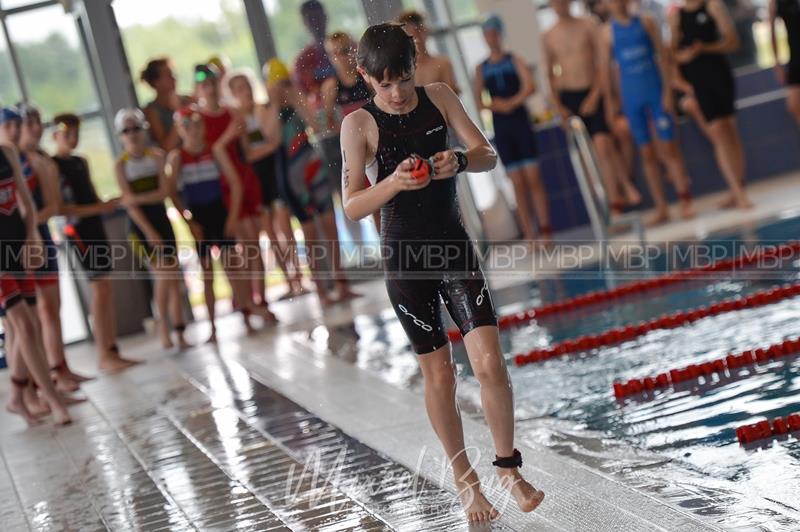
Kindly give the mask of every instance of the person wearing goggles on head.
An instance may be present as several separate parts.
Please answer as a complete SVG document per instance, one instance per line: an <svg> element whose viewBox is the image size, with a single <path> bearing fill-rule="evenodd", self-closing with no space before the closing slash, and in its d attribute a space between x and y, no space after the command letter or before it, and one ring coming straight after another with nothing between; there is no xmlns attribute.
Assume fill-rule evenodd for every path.
<svg viewBox="0 0 800 532"><path fill-rule="evenodd" d="M164 349L172 349L174 345L171 338L170 321L175 332L179 348L184 349L190 347L184 337L185 328L182 311L181 272L178 260L176 239L164 203L168 193L167 183L164 174L165 157L162 149L147 147L146 129L148 125L142 112L138 109L121 109L116 115L114 124L124 150L116 162L115 168L117 180L122 194L122 203L127 210L130 223L129 238L136 257L143 262L154 274L154 301L158 313L160 338Z"/></svg>

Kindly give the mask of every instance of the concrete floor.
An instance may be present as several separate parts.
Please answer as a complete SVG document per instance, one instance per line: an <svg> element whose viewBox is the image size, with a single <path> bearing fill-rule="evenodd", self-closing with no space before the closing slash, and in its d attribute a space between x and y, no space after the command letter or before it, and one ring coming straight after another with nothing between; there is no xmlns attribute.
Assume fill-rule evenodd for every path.
<svg viewBox="0 0 800 532"><path fill-rule="evenodd" d="M72 408L75 424L58 430L46 425L31 429L2 411L0 420L0 530L466 530L444 455L428 422L420 393L400 388L348 360L309 348L309 330L352 324L356 317L391 313L381 281L371 281L358 287L367 297L322 312L312 295L273 306L284 324L253 337L245 336L236 315L222 318L219 347L201 346L183 353L164 353L150 337L125 338L122 351L148 362L121 375L101 377L82 387L87 402ZM548 495L536 513L524 515L508 505L493 530L708 530L712 525L571 459L534 445L518 445L525 459L522 472ZM798 207L800 184L794 175L753 186L751 191L758 208L746 213L707 210L718 198L702 198L698 203L699 218L648 230L649 240L684 239L759 220ZM502 506L501 492L493 481L491 436L480 417L465 415L464 424L469 450L489 498ZM68 349L73 368L94 374L93 349L85 344ZM191 340L200 341L208 333L205 323L190 327ZM512 286L509 275L492 279L495 288ZM9 382L0 377L0 401L5 401Z"/></svg>

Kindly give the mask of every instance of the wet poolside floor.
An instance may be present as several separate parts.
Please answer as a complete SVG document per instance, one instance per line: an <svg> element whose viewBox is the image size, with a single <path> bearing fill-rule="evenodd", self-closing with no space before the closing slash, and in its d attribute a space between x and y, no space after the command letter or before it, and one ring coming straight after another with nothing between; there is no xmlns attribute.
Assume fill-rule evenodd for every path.
<svg viewBox="0 0 800 532"><path fill-rule="evenodd" d="M391 312L380 282L359 288L370 296L354 304L346 316L302 309L288 313L278 304L277 313L286 323L279 334L244 338L235 318L222 318L219 351L203 346L179 355L164 354L150 338L125 339L124 352L149 362L122 375L101 378L83 386L88 402L72 408L74 424L58 430L46 425L28 430L17 420L0 411L0 530L262 530L467 530L440 447L425 414L418 369L397 326L390 324ZM522 473L547 492L547 499L534 514L524 515L509 506L492 530L715 530L715 523L670 503L669 493L658 499L634 483L624 484L613 473L571 458L542 436L564 420L542 417L538 405L519 427L524 463ZM494 446L478 412L465 413L464 425L468 446L489 456ZM93 373L92 347L84 344L68 350L75 369ZM491 501L497 501L489 459L474 461ZM730 220L698 219L695 233ZM590 454L613 440L582 440ZM774 214L765 197L754 197L761 209ZM773 191L777 201L788 202L785 187ZM8 383L0 376L0 401L4 401ZM192 328L196 340L203 337L202 325ZM659 230L650 238L668 238Z"/></svg>
<svg viewBox="0 0 800 532"><path fill-rule="evenodd" d="M142 338L126 350L149 361L120 376L104 377L83 386L88 401L71 409L75 423L59 430L46 425L25 430L19 422L3 416L0 434L0 524L1 530L409 530L468 530L448 476L439 470L443 456L427 421L419 394L394 387L334 357L323 362L300 344L284 340L263 341L257 337L224 344L220 352L205 346L177 355L164 355ZM541 484L553 498L533 517L509 509L499 522L472 530L573 530L591 522L602 529L648 530L661 521L689 529L704 529L699 521L582 468L537 455L538 465L524 466L533 477L543 477ZM468 418L464 423L470 445L491 449L484 430ZM623 507L641 498L654 511L642 518ZM91 350L86 345L72 350L88 361ZM418 463L419 449L427 449L426 463ZM280 386L296 395L296 401L277 390ZM487 478L485 464L479 466L483 478Z"/></svg>

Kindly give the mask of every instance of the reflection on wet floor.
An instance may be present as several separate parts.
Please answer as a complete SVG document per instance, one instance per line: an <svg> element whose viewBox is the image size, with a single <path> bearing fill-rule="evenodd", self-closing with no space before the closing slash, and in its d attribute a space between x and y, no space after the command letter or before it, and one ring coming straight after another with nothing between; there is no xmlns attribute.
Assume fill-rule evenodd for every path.
<svg viewBox="0 0 800 532"><path fill-rule="evenodd" d="M4 530L40 529L91 530L367 530L467 530L463 515L451 494L354 439L252 378L245 369L210 350L200 350L135 369L123 376L99 380L84 386L90 402L75 408L76 424L58 431L40 428L3 436L0 475L0 494L8 495L0 512ZM499 523L492 530L511 530Z"/></svg>

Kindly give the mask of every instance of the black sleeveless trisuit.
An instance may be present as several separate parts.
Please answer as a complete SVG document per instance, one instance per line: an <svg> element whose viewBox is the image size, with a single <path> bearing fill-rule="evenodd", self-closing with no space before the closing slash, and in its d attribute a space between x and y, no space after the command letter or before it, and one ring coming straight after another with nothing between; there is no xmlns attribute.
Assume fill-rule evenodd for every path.
<svg viewBox="0 0 800 532"><path fill-rule="evenodd" d="M428 186L419 190L401 192L381 208L381 234L383 261L388 296L416 354L429 353L447 344L448 337L441 313L441 300L463 335L477 327L498 324L487 284L480 267L478 256L462 224L456 193L456 177L431 181ZM408 114L391 114L381 111L372 100L362 108L372 115L378 125L379 137L376 157L378 166L377 182L388 177L404 159L414 154L427 158L448 149L448 126L442 114L429 98L424 87L417 87L418 106Z"/></svg>

